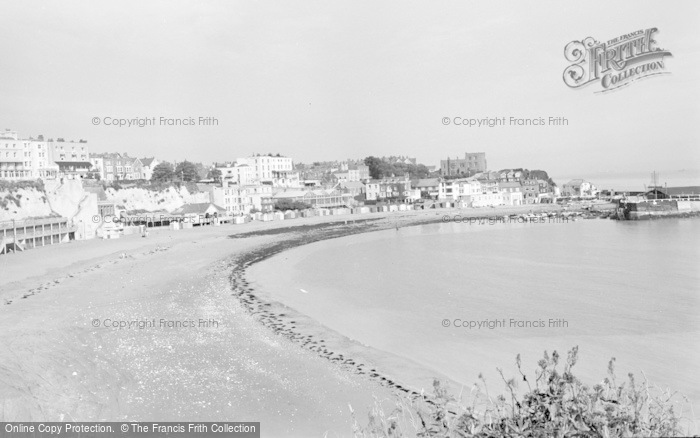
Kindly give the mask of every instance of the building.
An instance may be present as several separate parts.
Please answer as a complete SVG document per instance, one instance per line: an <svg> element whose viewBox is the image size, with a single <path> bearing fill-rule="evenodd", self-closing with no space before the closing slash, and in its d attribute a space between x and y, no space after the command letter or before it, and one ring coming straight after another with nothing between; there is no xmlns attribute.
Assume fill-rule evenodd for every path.
<svg viewBox="0 0 700 438"><path fill-rule="evenodd" d="M263 184L271 184L276 187L301 187L299 173L295 171L292 159L285 156L268 154L269 155L257 155L245 158L240 158L235 161L240 165L248 165L251 169L251 176L255 182Z"/></svg>
<svg viewBox="0 0 700 438"><path fill-rule="evenodd" d="M252 199L243 187L236 185L227 185L222 187L210 186L209 187L213 203L222 207L230 216L238 216L248 214L255 208Z"/></svg>
<svg viewBox="0 0 700 438"><path fill-rule="evenodd" d="M317 189L313 190L301 189L283 189L274 193L272 197L273 201L286 200L293 202L301 202L315 208L328 208L348 206L351 202L351 195L334 189Z"/></svg>
<svg viewBox="0 0 700 438"><path fill-rule="evenodd" d="M435 200L438 199L440 191L440 178L428 178L426 179L419 179L414 183L412 185L421 192L421 197L424 199L431 199Z"/></svg>
<svg viewBox="0 0 700 438"><path fill-rule="evenodd" d="M0 179L11 180L34 179L53 179L57 177L59 172L59 166L51 161L49 150L49 142L45 141L41 135L36 139L31 138L27 139L20 139L16 131L7 130L0 133Z"/></svg>
<svg viewBox="0 0 700 438"><path fill-rule="evenodd" d="M99 172L102 179L108 181L132 180L143 179L150 179L145 177L143 170L143 163L137 158L131 157L126 153L101 153L97 154L91 154L89 160L95 173ZM97 168L96 165L101 165L101 168Z"/></svg>
<svg viewBox="0 0 700 438"><path fill-rule="evenodd" d="M348 181L359 181L364 182L370 180L369 166L362 164L354 165L349 166L348 171Z"/></svg>
<svg viewBox="0 0 700 438"><path fill-rule="evenodd" d="M153 157L149 158L140 158L139 160L141 163L141 178L147 180L151 180L153 173L154 168L161 162Z"/></svg>
<svg viewBox="0 0 700 438"><path fill-rule="evenodd" d="M540 190L538 180L534 179L526 179L522 181L522 187L524 202L528 204L538 203Z"/></svg>
<svg viewBox="0 0 700 438"><path fill-rule="evenodd" d="M390 156L388 157L382 157L381 160L388 163L393 164L416 165L418 160L414 157L400 156Z"/></svg>
<svg viewBox="0 0 700 438"><path fill-rule="evenodd" d="M438 199L452 200L453 201L469 199L470 196L477 194L481 194L483 190L481 183L477 180L473 178L462 179L444 180L439 183L439 190Z"/></svg>
<svg viewBox="0 0 700 438"><path fill-rule="evenodd" d="M591 183L582 179L575 179L568 182L562 186L561 192L562 196L577 197L593 197L597 195L598 189Z"/></svg>
<svg viewBox="0 0 700 438"><path fill-rule="evenodd" d="M87 141L81 140L78 142L65 142L61 137L55 141L49 140L47 144L48 159L59 166L58 176L73 179L84 178L88 173L92 166L89 156Z"/></svg>
<svg viewBox="0 0 700 438"><path fill-rule="evenodd" d="M685 200L700 200L700 186L687 186L683 187L654 187L643 194L648 199L662 199Z"/></svg>
<svg viewBox="0 0 700 438"><path fill-rule="evenodd" d="M170 213L174 216L181 216L184 221L194 224L201 224L210 223L211 219L224 216L227 216L225 209L213 203L194 203L190 204L185 204Z"/></svg>
<svg viewBox="0 0 700 438"><path fill-rule="evenodd" d="M254 211L269 211L273 210L272 189L271 185L244 185L233 182L231 178L222 180L222 187L212 186L207 186L213 203L222 207L230 215L236 216L248 214Z"/></svg>
<svg viewBox="0 0 700 438"><path fill-rule="evenodd" d="M502 205L506 204L503 193L499 192L487 192L485 193L481 193L470 196L468 200L469 206L474 207L493 207Z"/></svg>
<svg viewBox="0 0 700 438"><path fill-rule="evenodd" d="M255 172L253 168L247 164L236 162L231 162L221 165L216 165L216 167L221 173L222 182L229 182L234 184L245 185L252 184L255 180Z"/></svg>
<svg viewBox="0 0 700 438"><path fill-rule="evenodd" d="M497 179L502 182L518 182L522 181L523 177L523 172L520 170L516 170L506 169L508 170L503 170L499 172Z"/></svg>
<svg viewBox="0 0 700 438"><path fill-rule="evenodd" d="M343 193L347 193L354 197L361 195L365 192L365 184L359 181L343 181L338 184Z"/></svg>
<svg viewBox="0 0 700 438"><path fill-rule="evenodd" d="M408 178L408 176L385 178L378 180L370 180L366 185L366 199L369 201L393 201L402 202L412 197L413 193L411 186L411 182Z"/></svg>
<svg viewBox="0 0 700 438"><path fill-rule="evenodd" d="M516 206L524 204L523 192L519 191L515 191L511 192L507 191L501 191L502 196L504 205L512 206Z"/></svg>
<svg viewBox="0 0 700 438"><path fill-rule="evenodd" d="M95 154L90 154L89 160L91 164L91 168L88 176L92 178L101 180L105 180L104 162L104 158L100 156L95 156Z"/></svg>
<svg viewBox="0 0 700 438"><path fill-rule="evenodd" d="M446 160L441 160L440 167L441 175L446 176L453 176L457 175L472 176L480 172L485 172L487 168L486 156L484 152L478 152L476 153L465 153L464 159L457 158L453 159L448 157Z"/></svg>

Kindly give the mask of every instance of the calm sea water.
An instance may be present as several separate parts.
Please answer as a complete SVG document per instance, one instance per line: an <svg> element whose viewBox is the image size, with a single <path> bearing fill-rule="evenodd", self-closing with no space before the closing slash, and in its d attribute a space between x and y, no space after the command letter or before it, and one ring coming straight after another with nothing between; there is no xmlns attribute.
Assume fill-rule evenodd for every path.
<svg viewBox="0 0 700 438"><path fill-rule="evenodd" d="M615 356L618 377L624 379L632 371L640 380L643 372L650 382L686 393L698 409L700 398L700 221L689 218L639 222L591 220L554 224L509 224L481 225L439 224L384 231L316 243L288 251L252 267L248 274L256 288L329 328L386 355L376 355L379 368L413 387L427 387L429 374L442 375L468 388L482 372L492 392L500 392L504 387L495 367L501 367L507 377L516 375L515 356L521 354L525 372L533 376L537 361L545 350L563 353L573 346L579 345L578 376L593 384L605 378L608 361ZM424 375L402 367L402 359L427 371ZM465 321L482 321L482 327L464 328Z"/></svg>

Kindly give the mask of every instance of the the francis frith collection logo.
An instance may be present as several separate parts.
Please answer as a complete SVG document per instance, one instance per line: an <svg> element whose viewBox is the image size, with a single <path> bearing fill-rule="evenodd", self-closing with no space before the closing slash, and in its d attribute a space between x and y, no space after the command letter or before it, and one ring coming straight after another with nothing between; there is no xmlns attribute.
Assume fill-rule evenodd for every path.
<svg viewBox="0 0 700 438"><path fill-rule="evenodd" d="M654 39L654 34L658 32L658 28L648 28L620 36L605 42L600 42L591 37L586 38L581 41L573 41L565 46L565 57L571 64L564 70L563 79L567 86L574 88L579 88L594 83L599 82L602 89L596 92L607 92L624 87L640 79L669 73L666 69L664 57L672 57L671 52L659 47Z"/></svg>

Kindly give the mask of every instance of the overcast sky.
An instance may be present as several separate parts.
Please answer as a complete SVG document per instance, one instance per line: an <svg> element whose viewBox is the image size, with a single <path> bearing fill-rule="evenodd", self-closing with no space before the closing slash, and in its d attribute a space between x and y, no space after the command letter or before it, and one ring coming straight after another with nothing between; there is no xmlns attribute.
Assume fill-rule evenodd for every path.
<svg viewBox="0 0 700 438"><path fill-rule="evenodd" d="M92 152L117 151L172 160L221 161L260 152L281 153L303 162L388 155L410 155L429 165L468 152L485 151L490 168L521 167L544 169L555 175L587 177L601 172L644 172L700 168L700 2L617 1L589 2L458 1L392 2L385 1L135 2L12 2L1 0L0 129L11 128L23 135L87 139ZM590 36L603 41L647 27L658 27L657 45L674 53L665 63L671 74L640 81L614 93L594 94L597 85L574 91L563 84L562 73L568 64L563 54L566 43ZM470 128L441 124L442 117L567 117L568 127L520 127ZM92 124L92 118L162 117L174 118L216 116L219 126L121 128Z"/></svg>

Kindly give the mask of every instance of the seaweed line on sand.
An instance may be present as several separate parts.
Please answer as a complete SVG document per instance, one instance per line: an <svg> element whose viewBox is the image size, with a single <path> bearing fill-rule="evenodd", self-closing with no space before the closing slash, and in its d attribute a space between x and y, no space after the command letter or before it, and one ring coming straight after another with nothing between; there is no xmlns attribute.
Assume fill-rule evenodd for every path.
<svg viewBox="0 0 700 438"><path fill-rule="evenodd" d="M425 395L398 383L387 376L383 375L374 368L370 368L353 359L329 350L322 339L314 340L312 336L295 331L294 321L283 322L282 318L288 315L271 311L272 303L267 302L256 295L254 290L245 278L245 270L252 265L289 249L316 242L363 233L393 228L397 225L392 222L383 222L379 219L359 220L277 228L232 235L228 238L242 238L269 235L288 235L288 238L269 244L260 246L232 258L228 267L231 268L229 279L234 295L251 315L260 315L259 321L276 333L316 353L321 357L364 375L376 380L380 384L395 390L404 392L411 396L425 397ZM440 222L439 218L430 217L411 222L410 226Z"/></svg>

